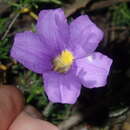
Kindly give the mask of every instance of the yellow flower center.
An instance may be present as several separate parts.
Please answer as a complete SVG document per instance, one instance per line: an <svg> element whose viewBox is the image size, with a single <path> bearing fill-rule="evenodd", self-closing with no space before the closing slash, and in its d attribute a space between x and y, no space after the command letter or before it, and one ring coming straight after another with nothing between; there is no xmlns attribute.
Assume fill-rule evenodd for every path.
<svg viewBox="0 0 130 130"><path fill-rule="evenodd" d="M70 68L73 62L74 58L73 54L69 51L67 50L63 50L65 51L62 51L60 55L58 55L55 59L54 57L53 64L53 70L58 72L63 73L67 72Z"/></svg>

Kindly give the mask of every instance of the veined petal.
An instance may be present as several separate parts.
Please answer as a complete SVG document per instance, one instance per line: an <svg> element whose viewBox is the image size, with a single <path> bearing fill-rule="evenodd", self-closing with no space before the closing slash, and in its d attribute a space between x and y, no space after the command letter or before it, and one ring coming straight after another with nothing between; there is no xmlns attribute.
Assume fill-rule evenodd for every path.
<svg viewBox="0 0 130 130"><path fill-rule="evenodd" d="M66 46L67 41L68 43L69 32L68 28L67 19L65 17L64 12L60 9L56 9L54 10L44 10L40 12L39 17L37 23L37 33L42 35L46 41L46 42L50 48L50 49L63 50Z"/></svg>
<svg viewBox="0 0 130 130"><path fill-rule="evenodd" d="M43 43L40 40L39 36L37 34L30 32L22 32L24 33L20 33L16 34L13 46L11 50L11 56L15 59L21 63L26 67L31 70L38 73L44 73L42 72L49 70L47 69L51 69L51 66L49 54L50 53L49 50L46 50Z"/></svg>
<svg viewBox="0 0 130 130"><path fill-rule="evenodd" d="M105 86L106 84L107 77L109 73L110 68L112 63L112 59L111 59L104 55L98 52L96 52L91 55L87 57L80 59L76 61L77 67L78 69L77 74L83 85L88 88L93 88Z"/></svg>
<svg viewBox="0 0 130 130"><path fill-rule="evenodd" d="M90 55L97 47L100 41L102 40L103 36L103 32L91 21L87 15L84 15L80 16L73 21L72 22L70 25L70 40L69 44L71 49L76 57L79 58L83 57L84 56Z"/></svg>
<svg viewBox="0 0 130 130"><path fill-rule="evenodd" d="M49 100L55 103L59 103L74 104L76 101L80 93L81 84L79 83L74 75L70 74L64 74L66 75L62 74L63 75L53 72L49 72L51 73L47 73L43 75L44 80L45 92L47 93Z"/></svg>

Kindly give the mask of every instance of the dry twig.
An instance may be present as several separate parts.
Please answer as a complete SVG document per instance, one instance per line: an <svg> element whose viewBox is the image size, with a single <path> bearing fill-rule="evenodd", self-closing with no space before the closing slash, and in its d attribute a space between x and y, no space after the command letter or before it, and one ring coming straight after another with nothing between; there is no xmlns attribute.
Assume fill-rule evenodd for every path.
<svg viewBox="0 0 130 130"><path fill-rule="evenodd" d="M3 0L0 0L0 15L1 15L9 9L10 5L8 4L9 3ZM15 0L11 0L12 3L15 3L17 1Z"/></svg>
<svg viewBox="0 0 130 130"><path fill-rule="evenodd" d="M10 24L9 25L6 31L1 39L2 40L6 39L5 38L8 34L10 30L15 22L19 15L19 13L17 13L14 17Z"/></svg>
<svg viewBox="0 0 130 130"><path fill-rule="evenodd" d="M105 0L104 1L98 2L97 2L93 4L92 5L88 11L92 11L98 9L108 7L118 3L125 2L130 2L130 0L106 0L108 1Z"/></svg>
<svg viewBox="0 0 130 130"><path fill-rule="evenodd" d="M91 0L76 0L71 4L65 4L63 8L66 16L67 16L67 17L71 15L76 11L81 8L85 7L90 1Z"/></svg>
<svg viewBox="0 0 130 130"><path fill-rule="evenodd" d="M60 124L59 125L60 130L67 130L73 126L77 124L81 121L82 121L82 117L80 113L76 113L78 114L73 115L70 117L69 118L69 119L64 121Z"/></svg>
<svg viewBox="0 0 130 130"><path fill-rule="evenodd" d="M53 103L51 102L49 102L47 106L45 108L43 112L43 114L46 118L49 114L51 109L52 109Z"/></svg>

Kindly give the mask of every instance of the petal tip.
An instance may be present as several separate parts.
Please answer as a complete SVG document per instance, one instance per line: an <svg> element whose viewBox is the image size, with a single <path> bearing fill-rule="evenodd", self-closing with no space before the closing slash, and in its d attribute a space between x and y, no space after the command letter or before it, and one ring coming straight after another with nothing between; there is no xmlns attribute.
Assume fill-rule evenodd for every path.
<svg viewBox="0 0 130 130"><path fill-rule="evenodd" d="M60 100L55 100L49 97L48 96L49 101L53 102L51 103L55 103L68 104L75 104L76 102L77 101L72 101Z"/></svg>

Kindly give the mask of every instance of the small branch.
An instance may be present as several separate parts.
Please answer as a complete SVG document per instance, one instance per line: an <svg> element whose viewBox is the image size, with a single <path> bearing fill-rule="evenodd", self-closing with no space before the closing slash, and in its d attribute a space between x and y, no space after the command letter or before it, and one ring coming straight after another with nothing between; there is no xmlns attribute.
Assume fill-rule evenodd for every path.
<svg viewBox="0 0 130 130"><path fill-rule="evenodd" d="M130 0L106 0L108 1L104 0L106 1L97 2L91 5L93 6L89 7L91 8L87 10L90 11L92 11L98 9L108 7L118 3L125 2L130 2Z"/></svg>
<svg viewBox="0 0 130 130"><path fill-rule="evenodd" d="M69 118L67 117L69 117L71 112L72 112L72 109L73 105L70 105L68 108L64 118L65 120Z"/></svg>
<svg viewBox="0 0 130 130"><path fill-rule="evenodd" d="M11 5L7 3L10 1L0 0L0 15L1 15L7 11L9 10L7 9L9 9ZM15 3L17 1L15 0L11 0L11 3Z"/></svg>
<svg viewBox="0 0 130 130"><path fill-rule="evenodd" d="M109 31L113 31L114 29L114 31L119 30L127 30L125 29L130 30L130 27L124 26L113 26L106 29Z"/></svg>
<svg viewBox="0 0 130 130"><path fill-rule="evenodd" d="M20 14L18 12L14 17L10 24L9 25L6 32L4 34L2 38L0 39L2 40L6 39L5 38L8 34L13 25Z"/></svg>
<svg viewBox="0 0 130 130"><path fill-rule="evenodd" d="M45 108L43 112L43 114L45 117L49 117L48 116L53 105L52 101L51 103L50 101L47 106Z"/></svg>
<svg viewBox="0 0 130 130"><path fill-rule="evenodd" d="M77 113L78 114L73 115L67 120L66 120L59 124L59 126L58 126L60 130L67 130L73 126L77 124L81 121L82 121L82 118L81 114Z"/></svg>
<svg viewBox="0 0 130 130"><path fill-rule="evenodd" d="M66 16L67 16L67 17L71 15L76 11L81 8L85 7L90 1L91 0L76 0L71 4L65 4L63 8Z"/></svg>

